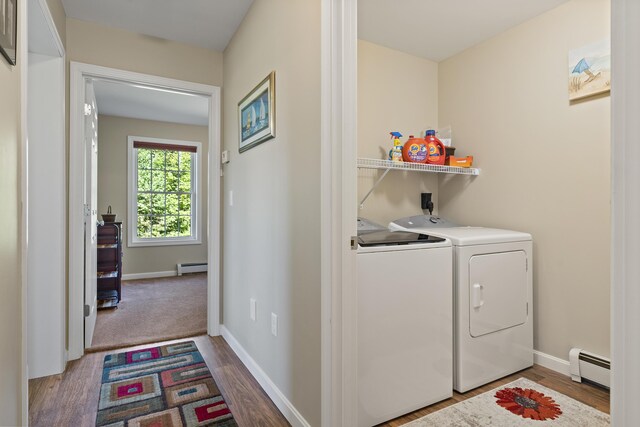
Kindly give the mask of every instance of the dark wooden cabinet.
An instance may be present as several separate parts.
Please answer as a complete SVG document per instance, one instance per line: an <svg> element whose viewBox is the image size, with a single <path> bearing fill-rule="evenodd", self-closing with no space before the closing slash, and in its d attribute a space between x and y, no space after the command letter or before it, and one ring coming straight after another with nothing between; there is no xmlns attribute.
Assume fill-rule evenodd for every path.
<svg viewBox="0 0 640 427"><path fill-rule="evenodd" d="M98 300L102 301L102 306L107 307L115 305L121 300L122 255L122 222L113 222L98 226L97 257L97 284ZM114 296L117 299L113 305Z"/></svg>

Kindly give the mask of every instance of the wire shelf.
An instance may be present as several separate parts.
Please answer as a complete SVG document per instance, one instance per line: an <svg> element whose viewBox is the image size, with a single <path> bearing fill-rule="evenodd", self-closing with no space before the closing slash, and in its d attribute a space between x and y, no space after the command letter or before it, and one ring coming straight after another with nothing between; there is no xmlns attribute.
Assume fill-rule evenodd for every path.
<svg viewBox="0 0 640 427"><path fill-rule="evenodd" d="M480 169L476 168L466 168L451 166L405 162L398 162L389 160L385 160L364 158L358 158L357 165L360 168L393 170L401 170L422 172L441 173L465 175L469 175L476 176L480 174Z"/></svg>

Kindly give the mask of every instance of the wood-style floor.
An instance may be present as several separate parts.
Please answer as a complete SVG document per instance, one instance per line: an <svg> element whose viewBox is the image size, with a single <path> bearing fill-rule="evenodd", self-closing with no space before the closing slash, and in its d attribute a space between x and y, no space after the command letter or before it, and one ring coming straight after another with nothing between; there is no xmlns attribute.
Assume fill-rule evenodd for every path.
<svg viewBox="0 0 640 427"><path fill-rule="evenodd" d="M463 394L454 392L454 396L451 398L380 425L386 427L396 427L425 416L431 413L486 392L523 377L563 394L603 412L609 413L609 391L592 385L574 382L568 377L538 365L532 367Z"/></svg>
<svg viewBox="0 0 640 427"><path fill-rule="evenodd" d="M149 344L115 351L92 353L69 363L64 374L29 380L29 425L35 427L74 427L95 426L103 360L106 353L149 347ZM194 340L213 376L239 426L254 426L277 427L290 425L225 341L222 337L199 336L199 337L164 342L161 344Z"/></svg>
<svg viewBox="0 0 640 427"><path fill-rule="evenodd" d="M102 362L106 352L86 354L82 359L70 362L64 374L29 381L29 421L31 426L41 427L74 426L72 427L94 426L97 411L99 387L101 382ZM277 427L290 425L227 344L222 337L199 336L195 338L170 341L163 343L184 341L194 339L225 398L237 422L240 427L269 426ZM609 392L594 386L573 382L568 377L534 364L533 367L463 394L454 393L452 398L380 425L390 427L399 426L451 405L523 377L564 394L570 397L609 414ZM126 349L143 348L148 345Z"/></svg>

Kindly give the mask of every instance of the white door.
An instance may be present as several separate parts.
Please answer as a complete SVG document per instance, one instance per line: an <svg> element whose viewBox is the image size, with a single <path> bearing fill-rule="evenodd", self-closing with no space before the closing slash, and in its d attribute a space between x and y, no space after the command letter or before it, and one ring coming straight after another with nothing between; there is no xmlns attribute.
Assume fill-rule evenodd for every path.
<svg viewBox="0 0 640 427"><path fill-rule="evenodd" d="M84 212L85 238L85 301L85 348L90 348L96 321L97 299L97 146L98 142L97 131L98 121L96 101L92 82L88 80L85 83L85 124L84 128L85 158Z"/></svg>
<svg viewBox="0 0 640 427"><path fill-rule="evenodd" d="M470 328L470 334L473 338L522 324L527 320L527 257L524 251L507 252L478 255L471 257L469 262Z"/></svg>

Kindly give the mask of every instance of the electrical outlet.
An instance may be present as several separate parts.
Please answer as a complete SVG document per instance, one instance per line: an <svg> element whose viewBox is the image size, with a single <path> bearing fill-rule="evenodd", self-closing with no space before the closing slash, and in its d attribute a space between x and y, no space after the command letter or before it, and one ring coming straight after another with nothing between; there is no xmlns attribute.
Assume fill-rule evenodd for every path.
<svg viewBox="0 0 640 427"><path fill-rule="evenodd" d="M255 322L256 320L256 299L252 298L250 298L250 319Z"/></svg>
<svg viewBox="0 0 640 427"><path fill-rule="evenodd" d="M232 205L233 207L233 190L229 190L229 198L228 200L230 208Z"/></svg>
<svg viewBox="0 0 640 427"><path fill-rule="evenodd" d="M278 332L278 318L276 314L275 313L271 313L271 331L272 335L277 336Z"/></svg>

